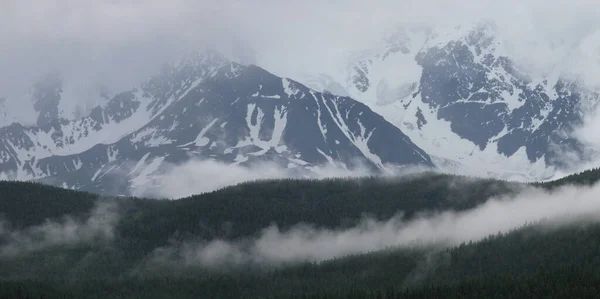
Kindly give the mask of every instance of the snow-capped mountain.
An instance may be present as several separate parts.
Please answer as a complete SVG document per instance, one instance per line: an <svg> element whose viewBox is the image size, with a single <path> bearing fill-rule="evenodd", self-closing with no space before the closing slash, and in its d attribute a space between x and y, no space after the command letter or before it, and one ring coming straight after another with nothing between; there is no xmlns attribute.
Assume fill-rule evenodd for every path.
<svg viewBox="0 0 600 299"><path fill-rule="evenodd" d="M534 77L519 69L509 56L492 23L481 23L468 26L459 26L451 28L403 27L386 37L381 44L351 57L343 70L305 80L308 86L323 91L337 89L337 94L345 94L364 103L399 128L430 155L439 168L447 171L505 178L531 180L547 178L557 169L566 165L565 154L582 154L581 145L571 134L573 127L581 124L583 113L598 104L598 94L564 78L558 65L550 74Z"/></svg>
<svg viewBox="0 0 600 299"><path fill-rule="evenodd" d="M4 178L23 180L36 180L60 186L110 194L129 194L132 189L148 187L166 165L180 164L193 159L212 159L220 162L247 165L264 161L274 161L283 167L300 173L309 172L323 165L331 165L351 171L355 167L364 166L383 171L408 165L433 166L430 157L397 128L363 104L350 98L314 91L297 82L276 76L258 67L241 65L227 60L220 54L210 51L188 55L179 62L165 65L161 73L137 88L117 94L104 106L94 108L89 115L75 120L54 117L52 108L47 116L41 113L36 126L26 126L16 123L0 128L0 169Z"/></svg>

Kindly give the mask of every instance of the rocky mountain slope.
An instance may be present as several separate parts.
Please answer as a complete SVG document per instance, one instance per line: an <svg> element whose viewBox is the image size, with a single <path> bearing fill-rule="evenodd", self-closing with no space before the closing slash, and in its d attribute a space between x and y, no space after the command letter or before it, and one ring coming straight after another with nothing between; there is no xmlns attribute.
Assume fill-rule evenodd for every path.
<svg viewBox="0 0 600 299"><path fill-rule="evenodd" d="M566 157L582 157L584 150L578 140L572 136L573 129L581 124L585 112L591 110L598 103L598 94L562 76L560 68L542 76L532 76L519 68L509 55L493 24L479 23L451 28L403 27L388 36L381 44L353 56L342 71L322 74L304 82L318 90L348 95L364 103L402 130L420 147L431 155L437 166L448 171L513 179L542 179L553 175L554 171L571 163Z"/></svg>
<svg viewBox="0 0 600 299"><path fill-rule="evenodd" d="M166 64L161 73L137 88L117 94L104 106L93 109L89 115L75 120L68 120L41 113L36 126L25 126L15 123L0 129L0 169L4 179L36 180L63 187L119 195L158 187L155 181L168 166L181 164L191 160L206 159L247 166L268 161L299 175L306 174L326 165L349 171L358 167L384 172L411 165L433 167L430 157L397 128L365 105L350 98L314 91L297 82L276 76L256 66L246 66L231 62L218 53L193 53L177 63ZM60 89L51 89L53 100L60 96Z"/></svg>

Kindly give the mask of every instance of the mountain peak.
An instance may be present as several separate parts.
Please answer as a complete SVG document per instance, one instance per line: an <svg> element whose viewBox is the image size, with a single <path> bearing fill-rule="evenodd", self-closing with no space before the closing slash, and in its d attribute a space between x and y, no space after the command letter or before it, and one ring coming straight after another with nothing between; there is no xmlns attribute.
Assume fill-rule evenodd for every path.
<svg viewBox="0 0 600 299"><path fill-rule="evenodd" d="M598 96L563 78L559 68L543 76L527 74L512 58L495 22L481 21L449 26L434 27L406 24L387 34L380 43L358 52L345 62L340 73L329 73L331 80L325 80L325 76L313 77L320 85L309 81L311 86L323 90L338 83L353 98L362 102L406 133L415 143L433 157L440 168L469 174L516 179L534 180L545 179L557 167L561 167L559 152L566 146L578 151L579 145L570 133L580 122L584 111L591 111L598 103Z"/></svg>
<svg viewBox="0 0 600 299"><path fill-rule="evenodd" d="M230 62L221 52L216 49L207 47L206 49L200 50L195 50L191 51L184 55L174 67L177 68L184 68L188 67L201 68L208 66L222 65Z"/></svg>
<svg viewBox="0 0 600 299"><path fill-rule="evenodd" d="M155 185L160 193L160 183L155 184L170 167L191 161L208 160L245 167L266 162L276 164L282 175L311 174L324 167L349 172L364 166L375 172L393 170L408 165L432 166L431 159L402 132L366 106L350 98L314 91L298 82L277 76L257 66L244 66L228 60L218 51L192 51L175 63L168 63L159 74L151 78L138 89L118 93L104 106L94 108L90 115L71 121L53 122L51 126L11 126L0 129L0 157L7 157L0 164L6 178L33 179L66 187L103 193L124 194L146 190Z"/></svg>

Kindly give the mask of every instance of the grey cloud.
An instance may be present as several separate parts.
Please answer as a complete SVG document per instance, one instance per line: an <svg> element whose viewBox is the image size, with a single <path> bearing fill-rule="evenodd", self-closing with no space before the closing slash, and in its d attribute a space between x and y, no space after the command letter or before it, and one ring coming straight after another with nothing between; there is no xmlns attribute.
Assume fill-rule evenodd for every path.
<svg viewBox="0 0 600 299"><path fill-rule="evenodd" d="M222 39L223 35L235 35L246 41L259 52L261 64L282 75L292 76L307 67L315 67L315 73L348 50L366 47L380 39L381 35L395 25L410 23L447 26L482 19L490 19L496 22L515 57L535 69L547 69L564 60L564 51L573 51L590 56L588 49L597 49L600 10L594 1L578 1L576 5L558 0L549 1L535 0L522 1L460 0L409 0L397 1L387 0L361 1L355 0L309 1L241 0L178 0L170 1L102 0L98 1L52 0L26 1L7 0L1 13L0 24L4 29L0 36L4 45L0 51L0 64L3 70L10 69L13 74L20 72L19 68L39 70L42 66L56 65L76 74L94 75L115 85L125 79L129 84L134 79L144 78L152 68L181 51L198 46L209 40ZM575 61L573 65L589 69L589 65Z"/></svg>

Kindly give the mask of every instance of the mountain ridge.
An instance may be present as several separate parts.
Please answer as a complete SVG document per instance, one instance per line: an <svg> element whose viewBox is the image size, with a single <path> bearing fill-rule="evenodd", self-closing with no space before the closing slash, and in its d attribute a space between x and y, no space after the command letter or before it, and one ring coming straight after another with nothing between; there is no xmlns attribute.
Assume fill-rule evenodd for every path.
<svg viewBox="0 0 600 299"><path fill-rule="evenodd" d="M409 25L393 31L378 45L350 56L340 71L333 71L305 80L310 86L319 90L335 89L365 103L408 135L420 147L430 154L439 168L447 171L468 173L474 175L526 180L548 179L559 169L568 169L573 162L564 158L570 155L577 157L578 163L585 162L588 157L584 146L573 134L573 130L582 124L584 114L592 111L599 103L599 94L576 81L565 78L558 67L542 76L533 76L521 69L511 58L501 37L493 23L479 22L450 28L443 28Z"/></svg>
<svg viewBox="0 0 600 299"><path fill-rule="evenodd" d="M296 81L278 77L254 65L244 66L227 60L216 51L192 52L177 64L166 64L162 72L137 88L117 94L103 107L95 107L89 115L77 120L55 119L42 126L25 126L14 124L0 129L1 154L0 164L4 177L25 180L33 179L59 186L111 194L127 194L132 186L145 189L147 182L158 179L152 175L165 163L176 165L194 159L207 159L247 166L260 161L274 161L283 168L303 175L323 165L331 165L347 171L366 165L369 170L380 171L410 165L434 166L427 154L412 144L409 138L365 105L351 99L312 91Z"/></svg>

